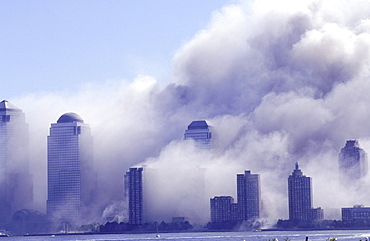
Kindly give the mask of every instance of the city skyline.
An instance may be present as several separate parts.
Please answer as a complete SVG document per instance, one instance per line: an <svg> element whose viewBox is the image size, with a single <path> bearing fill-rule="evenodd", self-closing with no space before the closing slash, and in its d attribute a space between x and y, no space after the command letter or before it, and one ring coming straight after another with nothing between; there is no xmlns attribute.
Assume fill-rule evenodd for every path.
<svg viewBox="0 0 370 241"><path fill-rule="evenodd" d="M312 206L311 182L311 178L303 175L301 170L298 167L298 163L296 163L295 169L292 174L289 178L289 203L289 215L291 220L305 220L316 219L312 217L322 217L322 210L321 208L317 209L313 209ZM66 113L59 118L56 124L52 124L50 130L50 135L48 138L51 142L52 134L53 133L61 133L63 136L64 131L68 135L69 132L77 136L81 134L82 129L84 129L83 133L86 133L91 136L83 139L88 140L85 145L89 151L86 153L82 155L80 154L81 157L86 156L85 160L89 160L89 162L93 161L92 152L93 148L92 147L92 138L90 132L90 130L85 127L81 129L81 126L74 126L79 123L79 125L86 126L83 120L79 116L74 113ZM251 174L250 171L245 171L245 174L238 174L237 177L237 190L238 194L237 196L238 204L247 208L245 213L251 213L256 212L256 214L252 214L252 216L247 216L250 214L244 214L246 215L245 219L248 220L254 217L258 218L259 216L260 197L260 191L256 192L259 194L254 194L252 195L257 197L257 199L253 198L250 198L251 201L256 199L257 203L257 210L256 208L252 208L253 205L244 205L242 204L246 201L243 202L244 199L242 198L243 194L241 194L247 191L243 191L241 190L247 187L247 186L254 187L250 190L259 190L259 184L255 187L251 184L254 183L259 183L259 176L258 174ZM291 208L292 204L291 195L296 191L292 191L295 189L298 190L301 188L292 186L294 182L290 179L292 179L293 181L294 177L295 179L300 178L304 181L301 185L305 186L307 189L307 204L306 211L292 211ZM19 108L18 108L14 106L10 103L6 101L2 101L3 107L4 105L3 111L13 111L21 113L21 117L23 114L23 123L24 121L24 115ZM357 140L348 140L346 146L355 147L358 149L359 145ZM6 116L7 112L4 112L4 114L2 118L4 123L10 122L10 120L14 120L12 116L7 115ZM61 131L63 129L63 125L71 125L71 123L73 128L68 128L72 130L72 132L66 130L61 132L56 129L59 124L60 128ZM89 203L92 203L93 201L91 194L87 194L87 198L85 198L85 205L89 207ZM86 184L87 183L94 183L93 179L95 174L91 175L93 176L90 175L90 179L86 179L87 177L84 179ZM142 214L140 214L141 218L139 221L131 221L129 222L136 223L142 223L144 219L142 218ZM199 181L203 182L204 174L204 173L200 176L198 176L198 183ZM54 148L55 144L54 145L50 145L49 153L53 153ZM81 166L85 166L86 167L82 169L88 170L90 169L92 170L87 163L86 164ZM301 212L300 217L296 217L292 214L290 213L297 213ZM78 215L78 213L80 213L79 207L74 211L74 214ZM125 181L126 180L130 180L130 176L130 175L126 173ZM251 185L247 184L240 184L243 182L247 183L250 178ZM91 190L96 190L97 186L96 184L93 184L94 188L93 186ZM296 193L300 193L304 196L306 192L303 192L299 191ZM206 123L203 121L196 121L196 125L198 123ZM70 178L66 178L68 179L65 179L66 183L69 183ZM82 201L80 205L76 205L81 207L83 206L83 201ZM130 172L134 169L138 169L136 168L130 168ZM82 193L88 193L92 191L90 191L86 192L82 191ZM49 154L50 157L54 156L54 154ZM142 196L140 200L140 202L143 202ZM132 182L134 183L136 179L133 179ZM54 141L49 143L58 143ZM52 213L48 211L49 216ZM93 171L89 171L87 172L94 173ZM201 191L202 190L197 190L199 191L204 192L205 190ZM229 202L233 203L233 199ZM65 138L66 137L62 137L62 139L64 140ZM343 151L344 147L343 149L342 147L341 154ZM252 209L254 210L255 209L257 211L252 211ZM25 123L24 122L25 127L27 127ZM54 127L55 131L52 131ZM195 152L198 149L194 149ZM48 168L51 170L54 168ZM338 172L340 172L340 169L338 169ZM140 181L141 179L141 173L140 175ZM247 209L251 209L248 212ZM307 184L303 184L306 183L307 178ZM82 197L81 200L83 200L84 199ZM84 141L81 142L81 143L84 143ZM54 186L56 185L52 185L50 186ZM71 190L73 191L73 187ZM299 205L297 206L301 206L303 205ZM78 219L76 216L76 220ZM80 143L80 142L79 140L78 143ZM73 147L71 150L74 149ZM69 216L71 216L70 213ZM193 121L192 124L194 123ZM64 150L63 153L65 152ZM203 170L206 171L208 170ZM246 200L249 198L245 199Z"/></svg>
<svg viewBox="0 0 370 241"><path fill-rule="evenodd" d="M30 172L34 178L34 208L45 213L45 201L47 197L46 137L50 123L54 123L62 113L74 112L84 117L91 127L95 146L94 155L100 178L98 190L106 193L100 200L105 206L99 211L104 219L121 207L122 190L119 185L111 185L122 182L122 172L135 165L144 165L169 169L160 175L160 183L171 180L166 189L154 194L168 200L175 199L183 193L189 194L185 201L175 206L162 207L157 211L165 214L168 209L190 213L192 198L196 198L194 191L182 185L185 177L192 183L203 171L194 174L191 170L204 170L204 184L206 198L218 195L236 196L234 175L241 170L249 169L261 175L264 205L271 207L265 215L270 219L288 218L287 191L286 179L295 161L299 162L306 175L314 179L314 203L320 203L327 218L339 219L341 206L352 207L356 202L368 206L370 175L364 176L359 184L343 189L338 180L338 155L347 140L358 140L365 153L370 151L370 133L367 122L370 118L369 75L369 18L370 6L364 1L353 1L349 4L342 1L334 3L325 0L320 4L310 0L301 3L285 1L256 0L227 3L208 16L209 22L196 27L185 41L175 41L170 63L166 67L168 78L145 71L137 71L133 77L121 72L116 74L105 73L111 64L109 53L125 54L114 46L126 45L122 38L115 39L115 34L124 35L141 45L139 40L159 40L153 35L140 35L144 38L122 33L124 28L105 28L107 22L116 20L92 14L87 18L108 32L107 38L118 42L104 42L104 46L90 44L95 36L90 24L83 25L84 21L74 21L75 16L85 16L80 8L53 8L35 8L57 14L50 22L44 15L33 15L25 29L13 22L26 23L29 15L16 15L27 8L19 3L11 8L1 8L4 17L0 29L7 38L1 39L0 48L10 50L1 60L2 74L18 75L4 77L3 89L10 88L3 97L22 109L30 128ZM185 128L194 120L207 120L218 129L213 132L214 145L211 152L194 150L191 145L181 145ZM78 56L81 52L75 51L78 46L91 53L85 61L69 62L69 57ZM53 69L48 63L60 66L53 60L71 63L67 69ZM51 90L37 84L35 78L46 80L56 89ZM45 28L33 29L35 17ZM116 61L113 68L127 67L125 62ZM172 29L166 36L185 36ZM65 18L71 18L67 25L55 25ZM62 29L64 34L53 34L49 29ZM29 65L12 65L21 60L28 61ZM97 64L89 65L95 58L105 64ZM115 16L120 15L122 8L116 8ZM146 52L156 46L151 45L141 51ZM76 70L86 73L84 77L78 76ZM18 86L30 90L17 92ZM47 58L41 50L52 53ZM199 221L210 217L206 213ZM77 37L83 37L84 42L79 42ZM93 3L87 8L100 6ZM94 70L102 72L96 76ZM45 41L37 42L42 36ZM103 4L104 9L112 7ZM19 81L19 74L25 82ZM335 207L335 212L327 207ZM145 20L136 20L145 24Z"/></svg>
<svg viewBox="0 0 370 241"><path fill-rule="evenodd" d="M48 180L49 194L47 204L47 214L50 220L58 219L60 223L72 227L83 220L81 218L84 211L91 214L97 190L96 176L93 167L93 151L92 138L89 127L80 116L74 113L65 113L58 119L57 123L51 124L48 140ZM259 174L251 174L250 169L241 174L237 174L237 204L231 196L217 196L210 199L210 218L211 222L236 221L244 220L249 221L259 220L261 208L261 195ZM319 208L314 209L312 203L312 188L311 177L306 177L299 168L297 161L294 170L288 179L289 220L297 223L304 221L323 220L323 209ZM128 201L128 223L134 225L143 225L145 218L144 203L149 201L144 201L143 178L142 174L143 168L130 168L124 176L124 192ZM24 115L20 109L6 101L2 101L2 123L8 123L12 121L18 125L27 127L24 121ZM346 220L358 218L368 212L368 208L354 206L353 208L342 208L342 217ZM358 140L348 140L346 146L351 152L354 146L359 149ZM35 211L22 209L16 213L20 219L28 212L36 213ZM10 139L17 137L17 132L12 133L10 130L18 128L8 128L11 134ZM194 182L200 183L204 181L204 173ZM193 151L199 156L197 145ZM196 127L200 122L203 126L204 121L196 121ZM20 167L27 167L27 163L22 163ZM54 179L56 170L59 177ZM203 192L206 190L198 189L197 192ZM342 147L340 156L344 156ZM12 111L17 114L9 115ZM184 141L181 145L187 145ZM63 210L58 211L62 206ZM3 132L2 136L7 136ZM181 217L182 221L186 217ZM24 190L23 186L19 187Z"/></svg>

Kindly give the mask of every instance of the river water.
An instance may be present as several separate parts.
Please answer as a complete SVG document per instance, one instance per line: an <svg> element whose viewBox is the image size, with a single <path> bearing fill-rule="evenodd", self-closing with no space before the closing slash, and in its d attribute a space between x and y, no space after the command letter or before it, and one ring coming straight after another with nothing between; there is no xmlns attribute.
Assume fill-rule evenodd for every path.
<svg viewBox="0 0 370 241"><path fill-rule="evenodd" d="M366 237L370 236L370 230L339 230L333 231L326 230L324 231L271 231L249 232L206 232L184 233L159 233L160 237L156 237L156 234L110 234L88 235L37 236L17 236L4 238L6 240L39 241L43 240L66 241L112 241L127 240L131 241L142 240L163 240L170 241L168 240L204 241L232 241L236 240L243 241L271 241L276 238L280 241L305 241L306 237L308 237L310 241L326 241L331 238L336 237L338 241L357 241L361 240L364 241Z"/></svg>

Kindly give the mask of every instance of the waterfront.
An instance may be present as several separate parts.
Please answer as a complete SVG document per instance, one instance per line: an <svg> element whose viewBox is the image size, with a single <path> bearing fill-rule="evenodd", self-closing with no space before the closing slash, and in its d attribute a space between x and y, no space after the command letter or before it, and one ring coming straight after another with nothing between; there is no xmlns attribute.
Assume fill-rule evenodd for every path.
<svg viewBox="0 0 370 241"><path fill-rule="evenodd" d="M250 232L206 232L184 233L161 233L160 237L156 237L156 234L108 234L83 235L39 236L17 236L5 238L9 240L39 241L44 240L67 241L112 241L127 240L131 241L146 240L172 240L201 241L205 240L220 241L232 241L236 240L257 241L272 241L275 237L280 241L288 240L291 241L304 241L308 236L310 241L325 241L332 237L336 237L338 241L344 240L347 241L357 241L361 240L364 241L366 237L370 236L370 230L326 230L324 231L272 231Z"/></svg>

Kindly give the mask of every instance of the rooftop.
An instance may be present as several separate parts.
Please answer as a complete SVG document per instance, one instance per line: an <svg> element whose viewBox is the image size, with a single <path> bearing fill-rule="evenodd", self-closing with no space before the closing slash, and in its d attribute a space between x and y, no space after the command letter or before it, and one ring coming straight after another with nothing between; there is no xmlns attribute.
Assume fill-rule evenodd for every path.
<svg viewBox="0 0 370 241"><path fill-rule="evenodd" d="M200 120L202 121L196 121L190 122L192 123L188 126L188 130L197 129L208 129L210 125L208 125L208 123L204 120Z"/></svg>
<svg viewBox="0 0 370 241"><path fill-rule="evenodd" d="M346 143L345 147L350 148L358 147L358 148L360 147L359 144L358 140L347 140Z"/></svg>
<svg viewBox="0 0 370 241"><path fill-rule="evenodd" d="M79 122L84 123L83 119L77 114L75 113L69 112L71 113L66 113L61 116L58 120L57 123L62 123Z"/></svg>
<svg viewBox="0 0 370 241"><path fill-rule="evenodd" d="M295 164L295 170L293 171L291 176L298 177L302 177L300 176L306 177L302 174L304 173L300 170L302 169L299 169L299 165L297 161Z"/></svg>
<svg viewBox="0 0 370 241"><path fill-rule="evenodd" d="M20 110L20 109L6 100L4 100L0 102L0 110Z"/></svg>

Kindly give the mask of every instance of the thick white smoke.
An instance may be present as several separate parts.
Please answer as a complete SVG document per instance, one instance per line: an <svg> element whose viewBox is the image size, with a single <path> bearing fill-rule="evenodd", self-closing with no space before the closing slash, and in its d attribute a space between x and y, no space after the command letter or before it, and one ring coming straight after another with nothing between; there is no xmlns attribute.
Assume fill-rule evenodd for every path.
<svg viewBox="0 0 370 241"><path fill-rule="evenodd" d="M225 7L214 13L208 27L198 32L191 41L182 46L174 57L173 81L169 84L158 83L154 77L140 75L133 81L107 82L100 85L93 84L72 95L61 93L43 94L39 93L10 100L24 110L31 132L31 145L34 173L42 171L36 182L35 191L41 209L46 198L46 138L50 124L65 112L74 111L91 125L94 138L96 163L103 205L123 199L123 174L132 165L145 164L151 181L145 192L151 200L151 218L168 221L171 216L185 216L196 222L206 222L209 218L208 208L209 198L218 195L232 195L236 199L236 174L248 169L261 175L262 195L264 206L264 218L271 220L287 217L287 178L294 168L294 163L298 160L303 173L313 178L314 207L320 206L325 209L336 208L337 212L328 212L326 218L339 218L339 208L356 204L370 205L368 199L369 193L364 186L345 191L338 184L338 172L337 155L347 139L358 139L365 150L370 154L370 94L369 68L370 54L370 4L366 1L283 1L262 0L248 3L242 1ZM196 150L191 144L181 142L184 130L191 121L205 118L215 126L214 149L209 152ZM363 182L369 186L370 180L368 176Z"/></svg>

